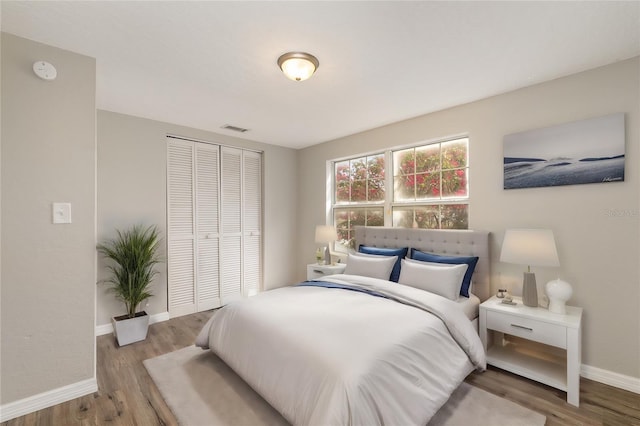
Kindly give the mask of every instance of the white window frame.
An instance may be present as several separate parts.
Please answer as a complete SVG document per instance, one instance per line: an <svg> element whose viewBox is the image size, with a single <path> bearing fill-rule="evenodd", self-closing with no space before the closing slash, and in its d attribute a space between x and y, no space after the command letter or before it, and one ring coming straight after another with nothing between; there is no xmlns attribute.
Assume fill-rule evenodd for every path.
<svg viewBox="0 0 640 426"><path fill-rule="evenodd" d="M470 139L467 134L434 140L421 142L405 146L395 147L348 156L327 161L326 214L326 223L334 225L334 210L344 208L383 207L384 227L393 227L393 207L414 207L467 204L467 212L469 216L470 184L470 157L469 153ZM393 158L395 152L423 147L436 144L440 145L450 142L466 140L467 146L466 172L467 176L467 191L466 196L444 198L441 196L432 200L406 201L394 201L394 172L395 166ZM335 197L336 193L335 170L336 163L380 154L384 154L385 162L385 196L383 202L360 202L345 204L336 203ZM332 244L333 252L342 253L347 252L343 245Z"/></svg>

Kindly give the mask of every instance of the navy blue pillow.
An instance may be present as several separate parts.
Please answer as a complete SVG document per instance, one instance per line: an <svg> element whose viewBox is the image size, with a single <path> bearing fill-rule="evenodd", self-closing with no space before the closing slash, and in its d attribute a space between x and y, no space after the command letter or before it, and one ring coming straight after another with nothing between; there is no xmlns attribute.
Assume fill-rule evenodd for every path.
<svg viewBox="0 0 640 426"><path fill-rule="evenodd" d="M465 257L461 256L446 256L420 251L412 248L411 253L411 259L428 262L431 262L447 264L467 264L468 266L467 270L463 279L460 294L465 297L469 297L469 290L471 283L471 278L479 258L476 256Z"/></svg>
<svg viewBox="0 0 640 426"><path fill-rule="evenodd" d="M391 275L389 280L394 282L398 282L400 274L401 263L401 259L405 258L408 251L408 247L402 248L384 248L372 247L360 245L358 251L362 253L368 254L388 256L399 256L392 270Z"/></svg>

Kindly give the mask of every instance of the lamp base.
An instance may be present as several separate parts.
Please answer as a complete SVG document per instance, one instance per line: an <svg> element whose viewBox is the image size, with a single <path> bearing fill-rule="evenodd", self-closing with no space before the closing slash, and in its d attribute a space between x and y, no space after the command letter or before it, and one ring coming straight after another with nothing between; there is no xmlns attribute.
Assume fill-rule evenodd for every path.
<svg viewBox="0 0 640 426"><path fill-rule="evenodd" d="M328 244L325 249L325 265L331 265L332 261L331 257L330 248Z"/></svg>
<svg viewBox="0 0 640 426"><path fill-rule="evenodd" d="M538 307L538 301L537 288L536 283L535 274L531 272L524 272L522 299L524 305L532 307Z"/></svg>

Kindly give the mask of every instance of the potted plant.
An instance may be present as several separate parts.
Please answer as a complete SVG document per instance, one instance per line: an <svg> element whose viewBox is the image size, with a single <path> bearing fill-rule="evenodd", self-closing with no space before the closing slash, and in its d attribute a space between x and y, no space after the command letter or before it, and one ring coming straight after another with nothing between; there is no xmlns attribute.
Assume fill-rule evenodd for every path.
<svg viewBox="0 0 640 426"><path fill-rule="evenodd" d="M127 314L112 318L114 333L120 346L146 339L149 321L149 317L145 311L136 312L139 305L146 299L152 296L149 288L156 273L154 266L160 262L158 251L160 243L158 230L154 225L145 228L140 225L136 225L125 231L116 230L117 236L98 245L97 249L110 263L107 267L111 276L101 282L108 284L110 289L125 305Z"/></svg>

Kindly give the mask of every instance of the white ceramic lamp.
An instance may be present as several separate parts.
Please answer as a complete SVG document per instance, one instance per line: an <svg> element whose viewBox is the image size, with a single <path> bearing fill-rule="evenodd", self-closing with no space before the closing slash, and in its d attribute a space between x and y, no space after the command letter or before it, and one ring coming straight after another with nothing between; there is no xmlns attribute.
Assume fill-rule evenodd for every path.
<svg viewBox="0 0 640 426"><path fill-rule="evenodd" d="M565 281L558 279L547 282L545 286L545 291L549 300L549 306L548 308L550 312L561 314L565 314L566 312L565 304L570 298L573 292L571 285Z"/></svg>
<svg viewBox="0 0 640 426"><path fill-rule="evenodd" d="M315 232L315 243L326 244L325 253L325 264L330 265L331 263L331 257L330 248L329 244L337 240L337 233L335 227L322 225L317 225Z"/></svg>
<svg viewBox="0 0 640 426"><path fill-rule="evenodd" d="M538 307L537 289L535 275L530 271L530 266L559 266L559 262L553 234L552 230L542 229L508 229L505 233L501 252L500 261L515 264L528 265L528 270L524 272L522 298L524 306Z"/></svg>

